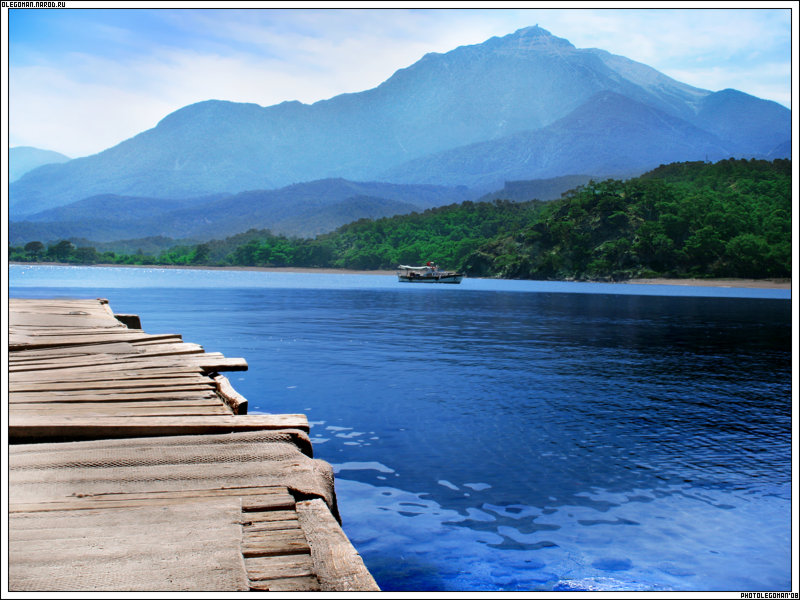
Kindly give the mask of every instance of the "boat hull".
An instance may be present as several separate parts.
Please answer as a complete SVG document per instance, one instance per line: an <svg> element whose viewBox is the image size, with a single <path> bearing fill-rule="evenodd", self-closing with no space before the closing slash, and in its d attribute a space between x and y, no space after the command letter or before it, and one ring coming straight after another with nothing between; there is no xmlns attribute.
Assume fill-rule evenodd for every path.
<svg viewBox="0 0 800 600"><path fill-rule="evenodd" d="M404 275L398 275L399 282L416 283L435 283L458 284L462 281L464 275L460 275L431 276L426 276L412 277Z"/></svg>

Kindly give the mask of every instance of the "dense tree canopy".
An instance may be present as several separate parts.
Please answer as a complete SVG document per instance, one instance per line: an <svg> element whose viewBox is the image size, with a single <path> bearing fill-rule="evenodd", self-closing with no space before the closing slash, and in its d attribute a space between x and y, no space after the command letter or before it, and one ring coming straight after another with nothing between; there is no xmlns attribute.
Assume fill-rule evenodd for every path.
<svg viewBox="0 0 800 600"><path fill-rule="evenodd" d="M791 272L791 164L789 160L765 161L728 160L713 165L704 163L682 163L664 166L644 176L626 181L591 182L549 205L536 221L519 230L492 239L475 253L467 266L473 273L528 278L624 279L639 276L789 277Z"/></svg>

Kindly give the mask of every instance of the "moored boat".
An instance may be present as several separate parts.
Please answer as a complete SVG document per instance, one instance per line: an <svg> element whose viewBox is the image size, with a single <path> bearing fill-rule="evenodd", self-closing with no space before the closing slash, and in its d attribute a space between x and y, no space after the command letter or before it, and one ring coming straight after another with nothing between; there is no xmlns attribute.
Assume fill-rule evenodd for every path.
<svg viewBox="0 0 800 600"><path fill-rule="evenodd" d="M454 271L441 270L435 263L429 262L424 266L417 266L399 265L398 278L399 282L422 283L440 283L459 284L465 275Z"/></svg>

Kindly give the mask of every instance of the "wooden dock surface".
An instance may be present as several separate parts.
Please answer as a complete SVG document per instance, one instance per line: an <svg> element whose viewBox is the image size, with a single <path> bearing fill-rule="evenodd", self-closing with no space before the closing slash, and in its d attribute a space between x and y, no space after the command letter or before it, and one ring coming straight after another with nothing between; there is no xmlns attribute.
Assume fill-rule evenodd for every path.
<svg viewBox="0 0 800 600"><path fill-rule="evenodd" d="M9 300L9 591L226 591L253 590L358 591L379 589L339 525L332 468L314 457L305 415L246 415L246 403L219 371L247 369L245 361L210 353L176 335L145 334L136 315L114 316L105 300L28 300Z"/></svg>

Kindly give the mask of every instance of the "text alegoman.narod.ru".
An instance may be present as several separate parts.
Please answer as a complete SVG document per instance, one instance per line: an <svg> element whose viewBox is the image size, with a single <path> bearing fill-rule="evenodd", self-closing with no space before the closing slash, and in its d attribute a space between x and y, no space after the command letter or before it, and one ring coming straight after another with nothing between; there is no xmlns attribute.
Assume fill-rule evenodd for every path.
<svg viewBox="0 0 800 600"><path fill-rule="evenodd" d="M2 1L2 7L17 8L66 8L66 1L58 1L42 0L40 1Z"/></svg>

